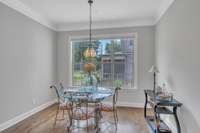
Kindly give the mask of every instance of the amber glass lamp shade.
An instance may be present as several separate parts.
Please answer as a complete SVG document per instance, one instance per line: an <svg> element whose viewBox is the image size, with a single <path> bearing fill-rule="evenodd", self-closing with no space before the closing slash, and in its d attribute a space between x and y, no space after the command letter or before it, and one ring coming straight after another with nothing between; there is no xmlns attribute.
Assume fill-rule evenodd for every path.
<svg viewBox="0 0 200 133"><path fill-rule="evenodd" d="M96 65L92 63L88 63L84 64L84 69L85 71L91 73L89 72L95 71L96 67Z"/></svg>
<svg viewBox="0 0 200 133"><path fill-rule="evenodd" d="M92 58L96 56L96 50L95 52L94 48L90 47L88 47L84 53L84 56L87 58Z"/></svg>

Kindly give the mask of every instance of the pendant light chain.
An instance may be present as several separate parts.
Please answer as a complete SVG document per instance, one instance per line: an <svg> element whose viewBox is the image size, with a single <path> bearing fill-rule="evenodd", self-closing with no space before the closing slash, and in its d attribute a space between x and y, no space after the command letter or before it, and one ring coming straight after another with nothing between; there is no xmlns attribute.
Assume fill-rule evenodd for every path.
<svg viewBox="0 0 200 133"><path fill-rule="evenodd" d="M90 16L89 20L90 18L90 24L89 29L90 27L89 34L89 47L92 47L92 8L93 0L89 0L88 2L90 7L90 11L89 18Z"/></svg>

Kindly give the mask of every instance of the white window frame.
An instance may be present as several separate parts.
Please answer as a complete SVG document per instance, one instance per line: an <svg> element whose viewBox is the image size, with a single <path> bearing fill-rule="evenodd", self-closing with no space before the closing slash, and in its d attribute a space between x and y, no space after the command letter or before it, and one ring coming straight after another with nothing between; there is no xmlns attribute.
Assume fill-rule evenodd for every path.
<svg viewBox="0 0 200 133"><path fill-rule="evenodd" d="M129 37L133 38L134 42L134 60L133 64L134 68L134 86L130 88L123 88L123 90L134 90L138 89L138 34L136 33L121 33L119 34L97 34L92 36L93 39L103 39L101 38L106 39L106 38L108 39L113 38L117 37L115 38L121 37L119 38L124 37ZM69 36L68 42L69 46L68 48L70 48L70 64L69 71L67 72L72 72L68 75L70 75L69 79L70 81L71 86L73 83L72 79L73 75L73 58L72 54L73 49L71 41L73 40L80 39L80 40L83 39L88 39L88 35L72 35L74 36Z"/></svg>

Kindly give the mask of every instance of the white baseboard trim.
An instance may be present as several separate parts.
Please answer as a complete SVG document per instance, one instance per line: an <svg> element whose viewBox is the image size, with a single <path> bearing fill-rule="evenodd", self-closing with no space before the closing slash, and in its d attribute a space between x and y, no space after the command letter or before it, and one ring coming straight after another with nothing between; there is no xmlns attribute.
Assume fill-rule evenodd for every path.
<svg viewBox="0 0 200 133"><path fill-rule="evenodd" d="M118 101L117 106L125 107L129 107L140 108L144 108L144 103L138 103L124 102L119 102Z"/></svg>
<svg viewBox="0 0 200 133"><path fill-rule="evenodd" d="M1 124L0 125L0 132L14 125L27 118L40 111L48 107L57 102L56 98L55 100L50 101L35 108L29 111L18 116L16 116L16 117Z"/></svg>

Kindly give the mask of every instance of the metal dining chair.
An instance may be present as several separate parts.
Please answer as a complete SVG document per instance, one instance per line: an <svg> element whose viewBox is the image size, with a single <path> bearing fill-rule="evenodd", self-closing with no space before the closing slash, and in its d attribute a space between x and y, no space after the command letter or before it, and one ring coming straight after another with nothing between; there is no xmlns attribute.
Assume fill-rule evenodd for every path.
<svg viewBox="0 0 200 133"><path fill-rule="evenodd" d="M113 113L113 117L116 130L117 130L118 119L117 108L116 103L117 105L118 95L118 90L119 90L121 89L117 87L116 89L115 87L114 94L112 100L112 105L101 103L100 106L100 112L112 112Z"/></svg>
<svg viewBox="0 0 200 133"><path fill-rule="evenodd" d="M77 92L68 94L67 95L71 96L69 97L70 105L70 109L67 111L69 111L68 115L69 114L70 123L68 127L68 132L70 133L72 132L74 128L86 128L87 132L88 133L89 131L89 122L88 124L89 119L94 118L94 113L96 112L94 112L95 110L90 107L89 106L88 97L89 99L89 95L88 93L84 93ZM81 122L79 121L86 121L86 127L80 127L79 123ZM76 121L78 125L75 125L75 121Z"/></svg>
<svg viewBox="0 0 200 133"><path fill-rule="evenodd" d="M64 119L65 111L66 110L70 109L69 108L68 102L67 102L63 96L64 96L64 87L62 88L61 86L59 90L55 85L53 85L49 87L52 88L55 90L57 98L58 106L57 107L55 120L54 125L55 126L57 121L60 120L64 120L65 118ZM58 115L61 110L62 112L62 118L60 119L58 119Z"/></svg>

